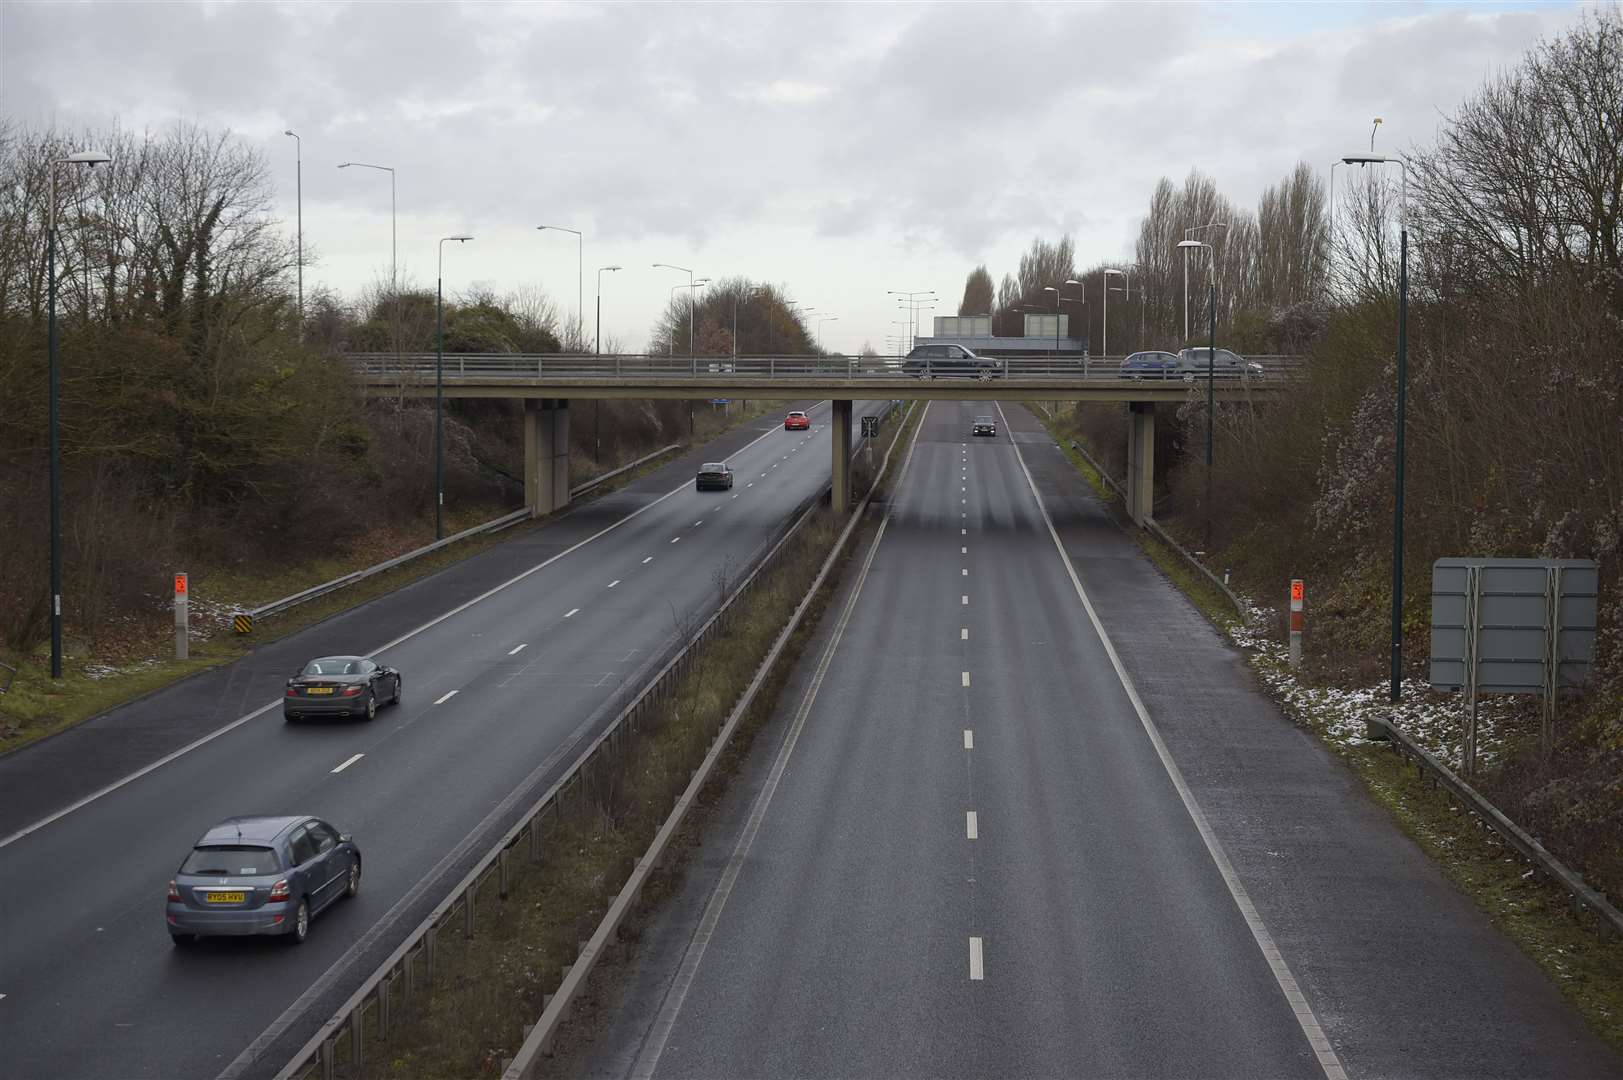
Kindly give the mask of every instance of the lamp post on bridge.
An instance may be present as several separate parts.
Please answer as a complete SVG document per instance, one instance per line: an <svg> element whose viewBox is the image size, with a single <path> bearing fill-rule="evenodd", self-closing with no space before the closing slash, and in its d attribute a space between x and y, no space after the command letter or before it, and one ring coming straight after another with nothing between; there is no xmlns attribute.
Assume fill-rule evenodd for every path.
<svg viewBox="0 0 1623 1080"><path fill-rule="evenodd" d="M62 679L63 654L62 635L62 581L61 474L59 423L60 380L57 341L55 251L56 247L56 166L64 164L81 165L92 169L98 164L112 162L109 154L97 151L84 151L51 161L49 168L47 255L48 327L48 418L50 514L51 668L51 679Z"/></svg>
<svg viewBox="0 0 1623 1080"><path fill-rule="evenodd" d="M443 295L443 246L447 241L466 242L473 239L471 235L458 234L440 239L438 246L438 270L436 294L436 388L435 411L435 478L436 490L435 513L435 541L443 539L443 319L442 315Z"/></svg>
<svg viewBox="0 0 1623 1080"><path fill-rule="evenodd" d="M821 330L822 324L828 321L839 321L839 316L820 316L817 320L817 350L819 355L822 355L821 340Z"/></svg>
<svg viewBox="0 0 1623 1080"><path fill-rule="evenodd" d="M396 176L394 167L358 162L345 162L337 166L340 170L352 167L360 167L386 172L390 175L391 195L391 288L395 318L394 335L394 348L397 370L401 365L401 355L400 341L402 325L399 288L398 283L396 189Z"/></svg>
<svg viewBox="0 0 1623 1080"><path fill-rule="evenodd" d="M583 273L582 269L583 247L583 235L580 231L566 227L547 225L538 225L537 231L550 230L575 234L577 239L577 339L583 336L583 322L584 318L583 303Z"/></svg>
<svg viewBox="0 0 1623 1080"><path fill-rule="evenodd" d="M1109 356L1108 347L1108 294L1111 290L1108 279L1112 275L1123 276L1126 283L1126 289L1117 291L1124 291L1126 300L1130 302L1130 272L1112 268L1107 268L1102 271L1102 333L1101 356Z"/></svg>
<svg viewBox="0 0 1623 1080"><path fill-rule="evenodd" d="M690 356L694 355L694 278L692 270L671 264L655 263L652 268L665 268L687 273L689 277L689 311L690 333Z"/></svg>
<svg viewBox="0 0 1623 1080"><path fill-rule="evenodd" d="M930 306L921 303L920 298L936 298L936 290L919 290L911 291L887 290L887 295L903 297L911 312L910 343L910 349L917 336L917 313L919 308L923 306Z"/></svg>
<svg viewBox="0 0 1623 1080"><path fill-rule="evenodd" d="M1075 279L1066 279L1061 286L1044 286L1043 292L1055 292L1056 302L1055 346L1054 353L1056 361L1060 350L1060 329L1062 293L1063 286L1074 285L1081 286L1085 289L1084 283Z"/></svg>

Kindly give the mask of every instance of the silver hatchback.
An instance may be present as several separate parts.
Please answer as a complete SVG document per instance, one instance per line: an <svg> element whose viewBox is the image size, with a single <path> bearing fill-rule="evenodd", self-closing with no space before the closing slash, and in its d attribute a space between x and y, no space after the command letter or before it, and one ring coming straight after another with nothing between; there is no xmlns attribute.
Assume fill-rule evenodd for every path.
<svg viewBox="0 0 1623 1080"><path fill-rule="evenodd" d="M341 898L356 896L360 885L361 853L351 838L319 818L299 815L230 818L212 828L196 843L169 884L166 905L167 930L178 947L203 936L283 935L290 945L305 941L312 917Z"/></svg>

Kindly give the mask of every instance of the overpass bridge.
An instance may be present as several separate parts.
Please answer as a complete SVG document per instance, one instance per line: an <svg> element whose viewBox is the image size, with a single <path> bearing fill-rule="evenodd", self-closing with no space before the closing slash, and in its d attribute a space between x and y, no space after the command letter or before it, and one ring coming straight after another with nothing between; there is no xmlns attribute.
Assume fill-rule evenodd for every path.
<svg viewBox="0 0 1623 1080"><path fill-rule="evenodd" d="M371 391L421 397L476 398L523 399L526 501L535 517L563 507L568 501L569 400L576 399L827 398L833 403L833 505L843 512L849 508L851 402L860 399L1067 401L1126 404L1130 412L1127 507L1135 522L1151 516L1155 403L1180 403L1208 391L1206 377L1132 378L1121 375L1120 357L1005 359L977 372L929 369L923 375L904 373L901 358L826 356L678 357L650 355L447 354L439 362L434 354L352 354L345 359L356 382ZM1268 399L1283 392L1302 361L1295 357L1252 357L1263 368L1258 375L1213 377L1210 391L1223 401Z"/></svg>

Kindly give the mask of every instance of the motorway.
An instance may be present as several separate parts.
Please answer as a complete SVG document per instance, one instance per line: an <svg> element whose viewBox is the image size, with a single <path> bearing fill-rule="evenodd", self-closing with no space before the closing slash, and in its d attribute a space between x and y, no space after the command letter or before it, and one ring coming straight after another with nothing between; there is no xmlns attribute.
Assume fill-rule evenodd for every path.
<svg viewBox="0 0 1623 1080"><path fill-rule="evenodd" d="M1136 551L1024 408L1013 408L995 440L968 436L970 418L996 405L933 402L864 573L852 571L674 897L640 933L637 951L596 1009L602 1027L566 1049L557 1074L611 1077L827 1076L1326 1077L1355 1076L1596 1077L1620 1075L1620 1061L1588 1031L1539 970L1481 916L1365 796L1349 772L1261 697L1239 659Z"/></svg>
<svg viewBox="0 0 1623 1080"><path fill-rule="evenodd" d="M0 786L8 792L0 837L0 1073L17 1079L268 1076L402 937L525 805L568 765L571 752L672 642L679 620L714 605L718 568L736 574L800 505L830 478L828 406L821 405L810 432L784 432L778 418L766 418L631 486L437 575L260 649L239 664L178 685L0 760ZM366 866L361 894L315 920L308 943L291 950L275 939L213 939L186 951L171 947L162 918L164 885L193 841L211 824L234 813L316 813L356 836ZM370 722L284 725L278 707L281 680L310 655L369 652L404 672L405 702ZM693 462L710 454L727 457L738 475L733 492L694 492Z"/></svg>

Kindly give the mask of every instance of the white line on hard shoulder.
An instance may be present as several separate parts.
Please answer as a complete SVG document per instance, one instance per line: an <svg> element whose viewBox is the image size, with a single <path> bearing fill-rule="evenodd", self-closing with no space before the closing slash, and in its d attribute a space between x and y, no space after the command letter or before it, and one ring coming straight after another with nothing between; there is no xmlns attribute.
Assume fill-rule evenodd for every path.
<svg viewBox="0 0 1623 1080"><path fill-rule="evenodd" d="M527 647L528 643L522 643L509 651L508 655L510 656L515 655Z"/></svg>
<svg viewBox="0 0 1623 1080"><path fill-rule="evenodd" d="M432 703L438 705L443 704L459 693L459 690L453 689Z"/></svg>
<svg viewBox="0 0 1623 1080"><path fill-rule="evenodd" d="M974 746L973 734L972 729L964 729L963 734L963 742L965 750L972 750Z"/></svg>
<svg viewBox="0 0 1623 1080"><path fill-rule="evenodd" d="M966 671L961 672L962 681L961 685L964 687L970 687L970 673Z"/></svg>
<svg viewBox="0 0 1623 1080"><path fill-rule="evenodd" d="M642 564L645 565L653 560L654 556L649 556L642 559Z"/></svg>
<svg viewBox="0 0 1623 1080"><path fill-rule="evenodd" d="M978 839L978 818L977 811L966 811L966 827L967 839L973 840Z"/></svg>
<svg viewBox="0 0 1623 1080"><path fill-rule="evenodd" d="M578 608L573 608L569 611L563 616L566 619L573 617L574 615L578 613L580 609Z"/></svg>
<svg viewBox="0 0 1623 1080"><path fill-rule="evenodd" d="M610 582L606 587L608 588L612 588L616 587L620 582L621 584L621 579L616 579Z"/></svg>
<svg viewBox="0 0 1623 1080"><path fill-rule="evenodd" d="M974 981L984 980L983 946L981 937L973 936L969 938L969 978Z"/></svg>
<svg viewBox="0 0 1623 1080"><path fill-rule="evenodd" d="M1311 1008L1193 793L1167 747L1082 584L1023 457L1018 443L1014 443L1015 454L1064 568L1119 681L1144 730L1256 942L1313 1051L1327 1080L1346 1080L1346 1072Z"/></svg>
<svg viewBox="0 0 1623 1080"><path fill-rule="evenodd" d="M363 753L357 753L330 771L335 774L342 772L366 755Z"/></svg>

